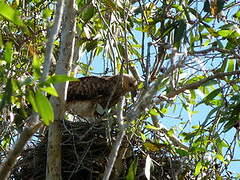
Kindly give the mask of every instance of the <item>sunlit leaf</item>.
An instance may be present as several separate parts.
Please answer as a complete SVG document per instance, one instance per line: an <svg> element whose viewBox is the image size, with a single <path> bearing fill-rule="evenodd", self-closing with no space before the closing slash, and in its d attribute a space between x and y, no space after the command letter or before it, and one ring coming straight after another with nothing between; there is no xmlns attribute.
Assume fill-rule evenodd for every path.
<svg viewBox="0 0 240 180"><path fill-rule="evenodd" d="M227 65L228 65L227 68L227 72L232 72L234 70L235 60L231 59L229 59Z"/></svg>
<svg viewBox="0 0 240 180"><path fill-rule="evenodd" d="M217 154L216 157L218 159L224 163L226 163L224 158L221 154Z"/></svg>
<svg viewBox="0 0 240 180"><path fill-rule="evenodd" d="M52 15L53 11L51 9L47 8L46 7L43 11L43 16L44 18L48 18Z"/></svg>
<svg viewBox="0 0 240 180"><path fill-rule="evenodd" d="M7 4L2 1L0 1L0 15L14 23L14 24L22 26L23 24L23 22L18 15L17 11L15 10Z"/></svg>
<svg viewBox="0 0 240 180"><path fill-rule="evenodd" d="M41 61L35 54L33 57L32 68L33 66L33 74L36 79L39 79L41 75Z"/></svg>
<svg viewBox="0 0 240 180"><path fill-rule="evenodd" d="M156 131L161 129L161 128L150 125L146 125L145 128L153 130L157 130Z"/></svg>
<svg viewBox="0 0 240 180"><path fill-rule="evenodd" d="M224 179L220 174L219 172L216 172L216 180L224 180Z"/></svg>
<svg viewBox="0 0 240 180"><path fill-rule="evenodd" d="M152 115L157 116L159 115L159 112L155 109L152 109L148 112Z"/></svg>
<svg viewBox="0 0 240 180"><path fill-rule="evenodd" d="M146 137L143 133L141 133L141 137L143 141L144 142L145 142L147 138Z"/></svg>
<svg viewBox="0 0 240 180"><path fill-rule="evenodd" d="M48 86L50 87L41 88L39 89L46 92L51 95L56 96L58 96L58 94L56 90L53 86Z"/></svg>
<svg viewBox="0 0 240 180"><path fill-rule="evenodd" d="M201 171L202 167L202 163L200 162L198 162L195 168L195 170L194 175L197 176Z"/></svg>
<svg viewBox="0 0 240 180"><path fill-rule="evenodd" d="M219 33L218 34L223 37L227 37L231 35L234 31L232 30L221 30L217 32Z"/></svg>
<svg viewBox="0 0 240 180"><path fill-rule="evenodd" d="M47 98L47 97L43 95L40 91L37 91L36 94L36 103L38 111L38 112L40 115L43 121L46 125L49 125L52 121L53 123L54 118L54 114L53 109L51 104Z"/></svg>
<svg viewBox="0 0 240 180"><path fill-rule="evenodd" d="M155 152L160 150L160 148L155 144L149 142L145 142L147 143L144 143L144 147L149 151Z"/></svg>
<svg viewBox="0 0 240 180"><path fill-rule="evenodd" d="M66 75L54 75L50 77L49 77L46 82L46 83L53 84L62 83L68 81L78 81L78 79L73 77L70 77Z"/></svg>

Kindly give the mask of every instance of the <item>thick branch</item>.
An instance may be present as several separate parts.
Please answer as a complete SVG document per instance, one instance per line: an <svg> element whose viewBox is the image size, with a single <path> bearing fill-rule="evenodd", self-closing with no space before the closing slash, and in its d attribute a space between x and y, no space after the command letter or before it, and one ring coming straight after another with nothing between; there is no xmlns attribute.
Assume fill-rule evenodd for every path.
<svg viewBox="0 0 240 180"><path fill-rule="evenodd" d="M218 73L203 79L194 83L188 84L185 85L168 93L167 95L166 93L166 97L170 98L174 97L179 94L182 93L187 90L191 90L196 89L201 86L205 83L211 80L220 78L231 75L239 75L240 73L240 71L234 71L230 72L224 72Z"/></svg>
<svg viewBox="0 0 240 180"><path fill-rule="evenodd" d="M59 97L54 97L51 99L53 106L54 110L55 118L54 122L49 126L48 137L47 159L46 174L46 180L61 180L61 139L62 133L61 135L60 120L64 120L65 106L65 99L66 101L68 83L62 83L55 86L58 93ZM74 51L75 39L76 20L75 15L75 0L65 0L64 15L62 25L61 41L60 50L59 60L57 62L56 70L56 74L62 74L69 75L70 73Z"/></svg>

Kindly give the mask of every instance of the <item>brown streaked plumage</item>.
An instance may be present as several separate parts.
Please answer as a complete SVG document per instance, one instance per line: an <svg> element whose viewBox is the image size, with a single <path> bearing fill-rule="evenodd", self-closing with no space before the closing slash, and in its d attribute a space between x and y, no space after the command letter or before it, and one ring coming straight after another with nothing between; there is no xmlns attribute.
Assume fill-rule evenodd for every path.
<svg viewBox="0 0 240 180"><path fill-rule="evenodd" d="M121 75L109 76L100 76L102 77L95 76L91 76L79 78L79 81L74 81L69 83L67 101L66 106L68 112L75 115L78 115L83 118L94 118L98 114L96 111L97 104L101 105L102 109L108 109L117 104L120 99L120 97L124 95L128 92L135 91L137 88L137 82L133 76L125 74Z"/></svg>

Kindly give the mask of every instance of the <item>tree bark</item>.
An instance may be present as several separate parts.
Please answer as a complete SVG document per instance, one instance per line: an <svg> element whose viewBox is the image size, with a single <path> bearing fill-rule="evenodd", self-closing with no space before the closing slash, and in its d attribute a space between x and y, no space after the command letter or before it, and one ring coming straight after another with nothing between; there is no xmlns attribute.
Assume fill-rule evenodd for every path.
<svg viewBox="0 0 240 180"><path fill-rule="evenodd" d="M57 91L59 96L51 99L53 105L55 118L54 122L49 126L48 137L47 162L46 171L46 180L61 180L61 141L62 137L60 125L60 120L64 120L65 106L65 99L66 101L68 82L62 83L56 85L55 87ZM74 50L75 40L75 31L76 27L75 12L75 0L66 0L65 3L63 18L62 25L60 52L59 58L57 62L56 69L56 74L69 75L71 68Z"/></svg>

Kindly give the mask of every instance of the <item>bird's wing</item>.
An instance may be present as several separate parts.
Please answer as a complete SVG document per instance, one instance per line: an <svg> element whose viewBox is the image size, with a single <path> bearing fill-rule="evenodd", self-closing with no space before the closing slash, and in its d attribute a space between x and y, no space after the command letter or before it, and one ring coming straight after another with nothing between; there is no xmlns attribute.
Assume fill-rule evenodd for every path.
<svg viewBox="0 0 240 180"><path fill-rule="evenodd" d="M87 76L89 77L85 77L79 78L79 81L73 81L69 83L67 99L68 102L73 101L95 100L97 101L100 97L100 99L102 98L111 96L112 91L114 87L114 82L109 80L108 77L103 77L91 76Z"/></svg>

